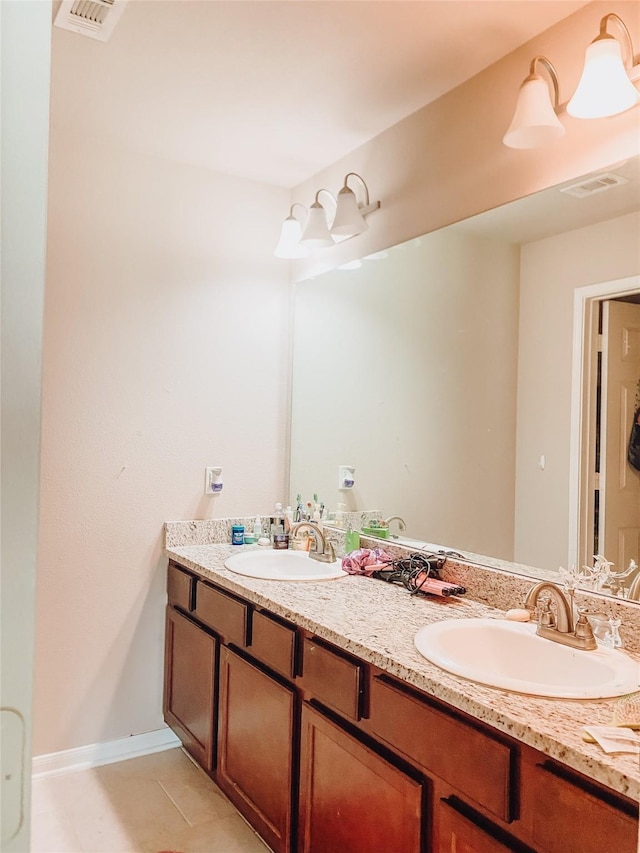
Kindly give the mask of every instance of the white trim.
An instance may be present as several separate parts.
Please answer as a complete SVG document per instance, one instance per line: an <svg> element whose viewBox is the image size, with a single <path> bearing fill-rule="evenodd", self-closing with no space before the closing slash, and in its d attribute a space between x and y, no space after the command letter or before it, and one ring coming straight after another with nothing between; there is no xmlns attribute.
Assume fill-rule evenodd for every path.
<svg viewBox="0 0 640 853"><path fill-rule="evenodd" d="M165 728L104 743L99 743L34 757L32 761L32 778L57 775L91 768L180 746L180 741L170 728Z"/></svg>
<svg viewBox="0 0 640 853"><path fill-rule="evenodd" d="M569 523L568 566L576 565L578 560L579 546L580 500L580 483L582 396L583 378L582 374L584 326L587 301L592 299L617 298L640 288L640 276L635 275L625 278L576 288L574 292L572 373L571 389L570 454L569 489Z"/></svg>

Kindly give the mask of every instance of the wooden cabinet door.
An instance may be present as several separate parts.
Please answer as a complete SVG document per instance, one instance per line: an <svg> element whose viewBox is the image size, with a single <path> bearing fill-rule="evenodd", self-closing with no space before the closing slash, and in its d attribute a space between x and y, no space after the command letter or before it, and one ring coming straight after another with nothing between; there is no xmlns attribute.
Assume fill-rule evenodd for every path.
<svg viewBox="0 0 640 853"><path fill-rule="evenodd" d="M302 712L298 850L302 853L417 853L421 850L421 821L422 785L411 778L306 704Z"/></svg>
<svg viewBox="0 0 640 853"><path fill-rule="evenodd" d="M438 812L436 820L438 840L437 845L438 853L514 853L514 851L525 851L529 849L514 840L508 847L502 844L461 813L451 804L445 800L440 800L437 806Z"/></svg>
<svg viewBox="0 0 640 853"><path fill-rule="evenodd" d="M180 613L168 607L166 613L164 695L163 706L165 720L178 736L185 747L202 767L209 771L213 768L215 696L216 639L200 628Z"/></svg>
<svg viewBox="0 0 640 853"><path fill-rule="evenodd" d="M281 684L229 649L223 646L220 656L220 694L218 740L218 768L216 781L275 853L284 853L291 848L293 750L294 721L296 698L293 690Z"/></svg>

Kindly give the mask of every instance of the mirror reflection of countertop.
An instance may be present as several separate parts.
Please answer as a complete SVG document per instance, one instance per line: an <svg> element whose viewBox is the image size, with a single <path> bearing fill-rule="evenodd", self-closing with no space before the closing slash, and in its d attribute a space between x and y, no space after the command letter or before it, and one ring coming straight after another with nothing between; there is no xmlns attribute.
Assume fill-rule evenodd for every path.
<svg viewBox="0 0 640 853"><path fill-rule="evenodd" d="M349 576L339 581L298 583L256 579L235 574L223 566L229 555L258 547L219 545L167 546L165 554L204 579L263 607L435 697L563 763L590 778L635 800L640 797L640 772L638 755L606 755L598 746L584 742L581 736L584 725L606 725L611 721L614 700L565 700L540 698L488 687L452 675L421 657L414 645L414 636L420 628L443 619L483 617L500 618L504 612L466 597L450 600L413 596L401 587L361 576Z"/></svg>

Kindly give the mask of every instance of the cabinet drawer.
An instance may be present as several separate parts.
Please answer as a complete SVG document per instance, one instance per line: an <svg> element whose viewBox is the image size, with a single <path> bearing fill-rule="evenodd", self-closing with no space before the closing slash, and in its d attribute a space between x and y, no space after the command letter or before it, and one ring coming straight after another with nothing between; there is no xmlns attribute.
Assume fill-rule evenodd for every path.
<svg viewBox="0 0 640 853"><path fill-rule="evenodd" d="M527 801L523 806L531 811L533 824L533 841L548 853L603 853L608 850L620 853L636 853L638 834L637 806L630 805L627 811L599 797L588 782L584 787L569 780L562 771L550 762L535 766L528 788Z"/></svg>
<svg viewBox="0 0 640 853"><path fill-rule="evenodd" d="M372 681L370 703L370 715L367 730L422 767L453 786L472 800L503 820L509 822L513 819L512 808L512 786L514 782L512 768L512 747L474 727L431 707L421 700L376 676Z"/></svg>
<svg viewBox="0 0 640 853"><path fill-rule="evenodd" d="M488 831L485 826L478 823L463 810L463 804L459 804L454 797L447 800L441 800L437 808L438 837L439 839L438 850L447 851L465 851L465 853L533 853L530 848L503 833L504 843Z"/></svg>
<svg viewBox="0 0 640 853"><path fill-rule="evenodd" d="M177 567L170 562L168 569L167 586L168 600L169 604L179 607L186 611L191 611L193 606L193 587L195 578Z"/></svg>
<svg viewBox="0 0 640 853"><path fill-rule="evenodd" d="M204 584L198 580L196 588L196 597L195 616L204 624L213 630L228 642L244 647L246 642L248 607L247 605L218 590Z"/></svg>
<svg viewBox="0 0 640 853"><path fill-rule="evenodd" d="M355 660L346 658L316 641L305 638L303 642L303 682L305 689L310 691L316 699L352 720L357 721L361 718L361 696L363 680L363 666Z"/></svg>
<svg viewBox="0 0 640 853"><path fill-rule="evenodd" d="M252 615L251 653L255 658L291 680L295 675L295 659L296 633L294 628L283 625L264 613L257 611Z"/></svg>

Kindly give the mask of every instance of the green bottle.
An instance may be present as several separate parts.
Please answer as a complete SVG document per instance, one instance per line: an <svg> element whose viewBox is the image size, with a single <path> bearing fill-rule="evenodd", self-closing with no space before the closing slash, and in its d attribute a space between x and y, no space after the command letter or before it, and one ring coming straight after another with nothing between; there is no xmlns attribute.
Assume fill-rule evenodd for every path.
<svg viewBox="0 0 640 853"><path fill-rule="evenodd" d="M360 548L360 532L356 530L353 530L351 522L349 522L345 535L345 550L347 554Z"/></svg>

